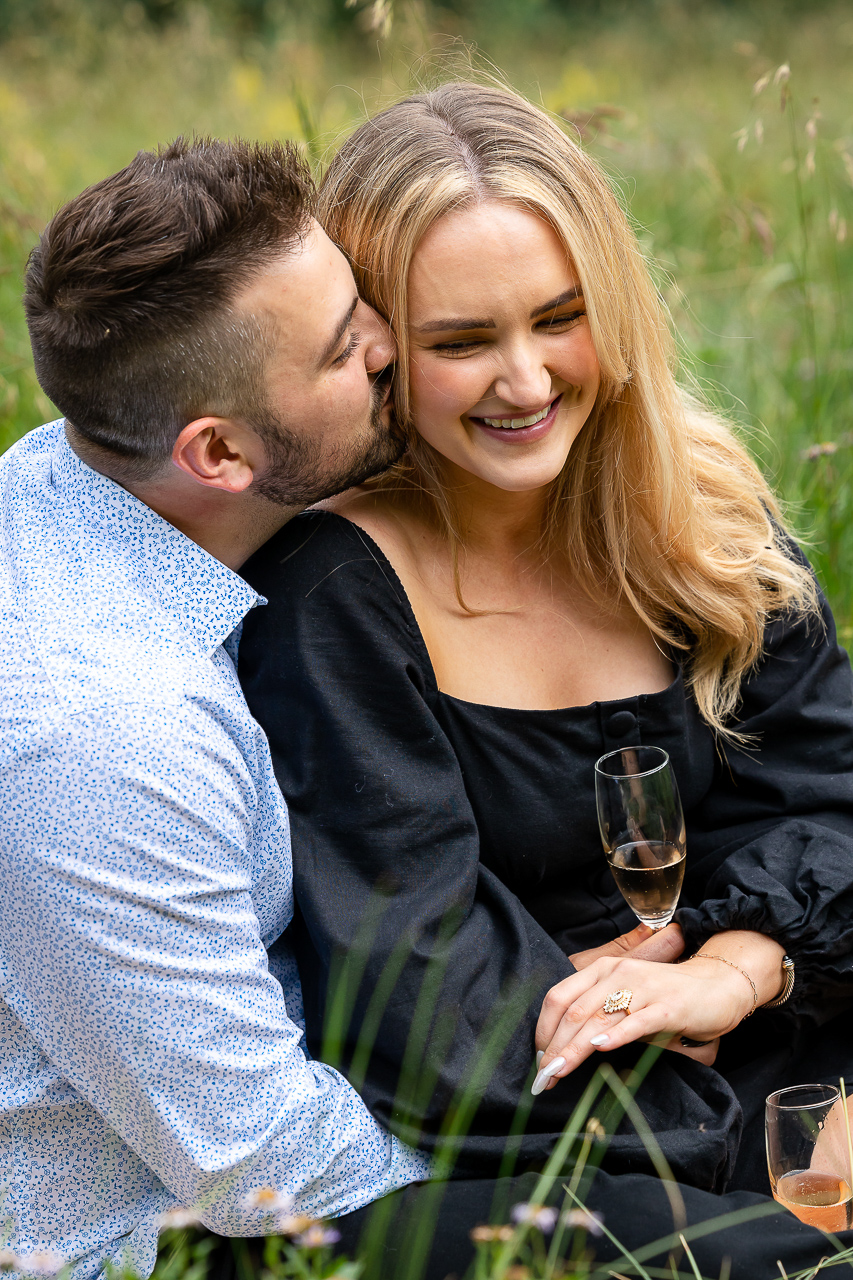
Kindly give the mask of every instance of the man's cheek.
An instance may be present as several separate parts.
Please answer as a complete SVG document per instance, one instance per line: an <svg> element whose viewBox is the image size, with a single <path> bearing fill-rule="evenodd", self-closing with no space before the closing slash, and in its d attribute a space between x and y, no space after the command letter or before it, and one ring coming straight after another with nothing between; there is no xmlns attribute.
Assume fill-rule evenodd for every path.
<svg viewBox="0 0 853 1280"><path fill-rule="evenodd" d="M322 417L325 431L333 434L349 426L356 426L369 415L372 403L372 387L365 374L361 379L354 379L343 386L341 380L336 384L326 384L321 402L318 406L318 412Z"/></svg>

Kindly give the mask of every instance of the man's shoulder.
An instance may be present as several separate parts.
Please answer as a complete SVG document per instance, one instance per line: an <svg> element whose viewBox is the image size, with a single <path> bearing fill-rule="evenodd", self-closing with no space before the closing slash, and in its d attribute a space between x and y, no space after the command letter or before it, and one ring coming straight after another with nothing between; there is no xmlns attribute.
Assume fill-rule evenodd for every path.
<svg viewBox="0 0 853 1280"><path fill-rule="evenodd" d="M12 466L20 465L26 460L50 454L64 434L65 419L59 418L40 425L25 433L9 446L0 457L0 471Z"/></svg>
<svg viewBox="0 0 853 1280"><path fill-rule="evenodd" d="M0 455L0 513L2 517L2 538L6 541L10 524L17 528L33 515L45 501L49 487L52 464L57 448L64 440L64 419L58 419L35 428L21 437Z"/></svg>
<svg viewBox="0 0 853 1280"><path fill-rule="evenodd" d="M104 528L86 529L84 513L60 496L53 479L53 466L64 439L62 421L31 431L0 459L0 660L0 715L23 717L60 715L130 704L161 706L183 700L195 687L216 680L210 664L178 624L140 584L118 535Z"/></svg>
<svg viewBox="0 0 853 1280"><path fill-rule="evenodd" d="M122 593L114 593L89 616L73 602L54 597L48 612L41 614L16 600L7 580L0 587L0 607L4 632L0 655L0 719L51 719L93 712L116 715L122 707L165 707L208 695L215 678L209 662L163 619L152 615L151 602L129 587Z"/></svg>

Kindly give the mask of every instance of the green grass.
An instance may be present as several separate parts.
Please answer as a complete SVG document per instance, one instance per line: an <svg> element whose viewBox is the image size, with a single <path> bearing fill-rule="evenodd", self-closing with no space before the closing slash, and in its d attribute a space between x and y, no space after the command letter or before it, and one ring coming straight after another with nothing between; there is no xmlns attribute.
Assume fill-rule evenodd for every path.
<svg viewBox="0 0 853 1280"><path fill-rule="evenodd" d="M518 88L582 124L597 107L615 108L584 126L589 146L611 172L630 208L680 333L686 366L741 425L811 552L842 627L853 628L853 350L848 298L853 277L853 106L850 89L853 19L849 6L807 6L801 14L783 6L658 3L579 5L574 19L560 14L544 0L457 3L453 12L428 7L424 0L397 0L389 37L339 22L327 31L292 10L262 39L230 34L199 6L165 27L151 27L138 3L106 8L113 21L57 18L0 46L0 448L53 413L34 378L19 301L24 260L41 226L63 199L128 161L135 151L183 132L296 137L318 161L362 115L439 70L460 65L466 42L501 69ZM771 84L756 98L752 85L785 61L792 66L787 107L780 111L780 88Z"/></svg>

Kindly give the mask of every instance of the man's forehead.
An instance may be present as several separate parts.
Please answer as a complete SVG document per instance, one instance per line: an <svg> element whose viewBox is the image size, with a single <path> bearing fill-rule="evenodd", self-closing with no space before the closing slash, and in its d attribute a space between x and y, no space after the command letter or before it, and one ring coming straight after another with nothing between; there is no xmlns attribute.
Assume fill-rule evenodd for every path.
<svg viewBox="0 0 853 1280"><path fill-rule="evenodd" d="M272 261L233 300L233 308L237 315L250 316L260 324L270 343L267 377L275 384L284 377L290 380L321 375L338 351L358 300L354 278L346 258L313 220L298 247L292 252Z"/></svg>
<svg viewBox="0 0 853 1280"><path fill-rule="evenodd" d="M340 306L340 300L355 288L352 273L344 257L313 218L300 243L267 264L234 298L234 306L240 310L265 310L285 321L290 313L302 317L307 306L322 310L328 306Z"/></svg>

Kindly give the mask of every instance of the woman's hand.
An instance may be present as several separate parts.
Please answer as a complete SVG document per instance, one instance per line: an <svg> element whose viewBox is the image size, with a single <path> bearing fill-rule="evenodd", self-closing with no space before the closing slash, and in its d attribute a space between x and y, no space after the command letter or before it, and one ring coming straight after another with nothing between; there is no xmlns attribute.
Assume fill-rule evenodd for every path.
<svg viewBox="0 0 853 1280"><path fill-rule="evenodd" d="M640 923L632 930L599 947L572 954L568 957L578 971L586 968L598 959L611 956L622 957L632 957L660 963L674 963L684 952L684 939L680 926L674 923L654 931L650 926ZM716 1058L720 1042L719 1038L693 1047L683 1046L679 1037L667 1044L667 1048L707 1065L712 1065Z"/></svg>
<svg viewBox="0 0 853 1280"><path fill-rule="evenodd" d="M536 1045L543 1052L533 1089L537 1094L571 1072L595 1050L608 1051L642 1039L680 1043L680 1036L709 1043L731 1030L758 1005L774 998L781 988L783 947L765 936L740 930L714 936L696 955L680 965L658 963L635 956L602 956L551 989L545 997L537 1028ZM608 995L620 989L632 992L629 1010L606 1015L602 1009ZM717 1048L712 1045L707 1049L691 1051L691 1056L712 1061Z"/></svg>

